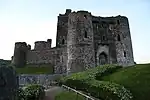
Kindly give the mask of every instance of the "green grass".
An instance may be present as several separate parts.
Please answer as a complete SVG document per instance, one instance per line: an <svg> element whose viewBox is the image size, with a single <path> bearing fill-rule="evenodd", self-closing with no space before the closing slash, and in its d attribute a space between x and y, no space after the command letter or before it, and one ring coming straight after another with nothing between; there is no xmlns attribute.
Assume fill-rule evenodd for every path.
<svg viewBox="0 0 150 100"><path fill-rule="evenodd" d="M134 97L134 100L150 100L150 64L139 64L131 67L119 69L118 71L109 75L103 77L102 80L114 82L122 85L126 87L125 88L129 89L132 93Z"/></svg>
<svg viewBox="0 0 150 100"><path fill-rule="evenodd" d="M82 96L78 94L77 96L77 94L73 92L64 91L60 93L55 97L55 100L86 100L85 97Z"/></svg>
<svg viewBox="0 0 150 100"><path fill-rule="evenodd" d="M51 65L47 64L42 64L44 65L27 65L22 68L15 68L18 74L52 74L53 72L53 67Z"/></svg>

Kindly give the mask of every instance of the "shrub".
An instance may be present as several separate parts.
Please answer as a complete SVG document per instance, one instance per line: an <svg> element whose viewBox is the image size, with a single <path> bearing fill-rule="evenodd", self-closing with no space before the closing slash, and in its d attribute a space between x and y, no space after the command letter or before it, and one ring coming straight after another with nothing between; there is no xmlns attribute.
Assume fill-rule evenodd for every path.
<svg viewBox="0 0 150 100"><path fill-rule="evenodd" d="M24 88L25 96L25 100L43 100L43 99L45 95L44 87L40 85L35 84L31 84L31 85L26 86L26 88Z"/></svg>
<svg viewBox="0 0 150 100"><path fill-rule="evenodd" d="M90 86L86 88L88 88L88 92L93 96L94 96L103 100L131 100L133 98L131 93L129 92L131 91L129 91L122 86L121 85L110 82L104 81L100 81L94 80L88 83L89 85L87 86Z"/></svg>
<svg viewBox="0 0 150 100"><path fill-rule="evenodd" d="M18 100L25 100L25 93L23 89L21 88L20 88L16 91L18 92L17 99Z"/></svg>
<svg viewBox="0 0 150 100"><path fill-rule="evenodd" d="M86 71L73 74L62 79L61 80L62 84L64 84L73 88L75 88L82 91L90 93L93 97L95 97L99 98L103 100L131 100L132 98L132 94L126 89L122 86L121 85L110 82L104 81L97 81L102 79L101 78L101 77L109 74L110 73L112 73L121 68L121 66L111 65L104 65L106 66L99 67L93 68L95 69L90 69Z"/></svg>

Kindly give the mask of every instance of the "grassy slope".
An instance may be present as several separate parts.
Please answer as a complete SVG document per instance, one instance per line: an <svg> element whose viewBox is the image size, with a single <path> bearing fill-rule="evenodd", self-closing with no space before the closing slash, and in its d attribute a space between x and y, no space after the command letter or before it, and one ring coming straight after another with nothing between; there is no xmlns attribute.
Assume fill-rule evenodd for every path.
<svg viewBox="0 0 150 100"><path fill-rule="evenodd" d="M53 67L52 66L47 64L48 65L28 65L22 68L15 68L18 74L52 74L53 72Z"/></svg>
<svg viewBox="0 0 150 100"><path fill-rule="evenodd" d="M135 100L150 100L150 64L139 64L137 65L132 67L124 68L110 75L103 77L103 80L110 81L120 84L124 86L132 92L135 98Z"/></svg>
<svg viewBox="0 0 150 100"><path fill-rule="evenodd" d="M55 100L85 100L85 98L83 96L79 95L75 94L77 93L65 91L63 92L62 92L55 97Z"/></svg>

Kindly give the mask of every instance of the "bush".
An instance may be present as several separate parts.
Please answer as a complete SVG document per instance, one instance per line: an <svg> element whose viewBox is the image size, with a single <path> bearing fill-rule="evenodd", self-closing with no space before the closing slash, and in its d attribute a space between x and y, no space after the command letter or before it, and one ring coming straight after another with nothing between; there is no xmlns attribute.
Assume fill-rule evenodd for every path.
<svg viewBox="0 0 150 100"><path fill-rule="evenodd" d="M18 93L17 100L25 100L25 93L23 89L21 88L20 87L17 91Z"/></svg>
<svg viewBox="0 0 150 100"><path fill-rule="evenodd" d="M132 98L132 94L129 92L131 91L129 91L122 86L121 85L110 82L104 81L100 81L94 80L88 83L89 84L88 86L90 87L87 87L88 89L87 93L88 92L93 96L94 96L103 100L131 100Z"/></svg>
<svg viewBox="0 0 150 100"><path fill-rule="evenodd" d="M43 99L45 95L44 87L40 85L32 84L33 85L28 85L25 89L24 87L25 96L25 100L43 100Z"/></svg>
<svg viewBox="0 0 150 100"><path fill-rule="evenodd" d="M93 69L90 69L86 71L73 74L62 79L61 80L62 84L64 84L73 88L75 88L82 91L90 93L93 97L96 97L103 100L131 100L132 98L132 94L126 89L122 86L111 82L103 81L97 81L102 79L101 78L101 77L109 74L112 73L121 68L121 66L111 65L104 65L106 66L97 67Z"/></svg>

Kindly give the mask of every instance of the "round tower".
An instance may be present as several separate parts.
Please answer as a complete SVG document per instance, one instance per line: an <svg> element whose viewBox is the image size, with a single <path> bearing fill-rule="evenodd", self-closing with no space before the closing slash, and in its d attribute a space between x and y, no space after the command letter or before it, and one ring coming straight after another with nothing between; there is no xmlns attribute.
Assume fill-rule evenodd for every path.
<svg viewBox="0 0 150 100"><path fill-rule="evenodd" d="M67 50L68 56L67 69L68 73L71 72L77 72L82 71L89 68L94 67L95 67L95 56L93 46L93 35L92 18L91 13L90 13L86 11L79 11L77 12L73 12L69 14L68 23L68 27L67 44Z"/></svg>
<svg viewBox="0 0 150 100"><path fill-rule="evenodd" d="M14 53L12 61L12 64L16 67L24 67L26 63L26 55L28 48L27 44L24 42L16 42L15 45Z"/></svg>
<svg viewBox="0 0 150 100"><path fill-rule="evenodd" d="M116 35L115 39L116 37L116 46L117 62L118 64L124 66L129 66L134 65L134 59L133 54L132 43L130 31L129 25L128 18L124 16L117 16L116 19L116 28L118 32L114 35Z"/></svg>
<svg viewBox="0 0 150 100"><path fill-rule="evenodd" d="M34 49L37 50L41 50L46 49L46 45L48 43L45 41L37 41L36 40Z"/></svg>

